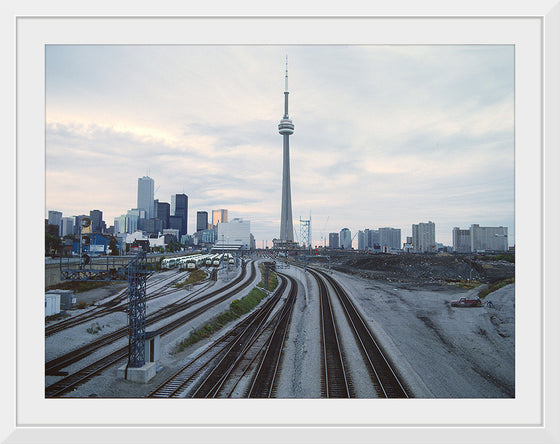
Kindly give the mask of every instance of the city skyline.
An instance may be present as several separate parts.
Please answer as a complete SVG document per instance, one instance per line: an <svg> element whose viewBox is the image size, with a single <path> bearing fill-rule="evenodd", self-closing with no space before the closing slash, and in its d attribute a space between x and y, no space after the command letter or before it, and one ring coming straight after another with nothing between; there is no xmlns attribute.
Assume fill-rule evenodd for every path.
<svg viewBox="0 0 560 444"><path fill-rule="evenodd" d="M308 219L311 212L313 243L324 243L320 239L347 226L353 235L360 229L386 227L400 228L404 237L411 234L411 225L430 220L436 224L436 241L451 246L453 227L508 226L511 246L515 243L514 209L513 82L513 47L505 46L265 46L154 46L47 46L46 210L57 210L68 216L96 208L101 210L108 224L135 205L137 180L148 172L155 182L155 198L169 203L172 194L185 193L189 198L189 234L196 225L196 212L227 208L232 216L250 220L257 244L279 237L282 143L277 131L278 117L283 110L284 62L287 53L290 60L290 114L299 124L291 142L291 168L294 232L299 238L299 218Z"/></svg>

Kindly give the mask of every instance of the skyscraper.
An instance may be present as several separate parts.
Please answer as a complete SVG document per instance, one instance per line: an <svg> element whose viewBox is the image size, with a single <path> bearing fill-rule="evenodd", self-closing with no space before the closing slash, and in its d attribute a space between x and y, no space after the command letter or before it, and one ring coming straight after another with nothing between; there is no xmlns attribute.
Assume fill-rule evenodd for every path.
<svg viewBox="0 0 560 444"><path fill-rule="evenodd" d="M351 231L347 228L343 228L340 232L339 238L340 244L340 248L347 250L351 250L352 248L352 240Z"/></svg>
<svg viewBox="0 0 560 444"><path fill-rule="evenodd" d="M196 230L197 232L207 230L208 226L208 212L204 211L198 211L197 214L197 219Z"/></svg>
<svg viewBox="0 0 560 444"><path fill-rule="evenodd" d="M138 179L138 188L137 205L137 209L144 210L146 215L145 218L149 219L154 217L154 180L147 176Z"/></svg>
<svg viewBox="0 0 560 444"><path fill-rule="evenodd" d="M90 217L92 229L92 232L97 233L101 233L102 231L103 214L102 211L98 210L91 210L90 213Z"/></svg>
<svg viewBox="0 0 560 444"><path fill-rule="evenodd" d="M281 217L280 232L280 242L293 242L294 238L292 215L291 190L290 179L289 146L289 137L294 131L294 126L292 122L289 118L288 109L288 80L287 57L286 60L285 87L284 95L285 97L284 104L284 115L278 126L279 132L283 138L283 164L282 187Z"/></svg>
<svg viewBox="0 0 560 444"><path fill-rule="evenodd" d="M379 228L379 233L380 243L381 247L386 247L391 250L399 250L401 247L401 229L399 229L388 227Z"/></svg>
<svg viewBox="0 0 560 444"><path fill-rule="evenodd" d="M435 231L435 225L431 220L427 223L412 224L412 242L414 251L419 252L436 252Z"/></svg>
<svg viewBox="0 0 560 444"><path fill-rule="evenodd" d="M334 249L338 249L339 247L339 233L329 233L329 248Z"/></svg>
<svg viewBox="0 0 560 444"><path fill-rule="evenodd" d="M216 210L212 210L212 224L215 228L216 227L218 223L227 223L228 221L228 210L226 209L218 209Z"/></svg>
<svg viewBox="0 0 560 444"><path fill-rule="evenodd" d="M155 200L155 217L162 221L162 229L166 229L169 228L170 206L170 204L166 202L159 202L159 200Z"/></svg>
<svg viewBox="0 0 560 444"><path fill-rule="evenodd" d="M188 207L188 196L184 194L177 194L171 196L170 223L170 227L179 229L181 235L187 234ZM182 217L180 228L177 225L177 217Z"/></svg>

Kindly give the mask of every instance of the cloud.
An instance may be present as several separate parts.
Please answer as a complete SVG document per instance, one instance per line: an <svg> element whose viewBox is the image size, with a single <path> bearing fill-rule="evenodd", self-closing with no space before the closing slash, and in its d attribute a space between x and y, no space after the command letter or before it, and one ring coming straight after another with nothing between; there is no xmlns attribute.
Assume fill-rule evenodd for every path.
<svg viewBox="0 0 560 444"><path fill-rule="evenodd" d="M278 235L282 166L282 139L276 128L283 112L284 54L290 54L290 115L296 127L290 141L293 218L313 216L315 230L329 218L327 230L338 231L344 226L357 229L393 226L408 230L411 224L432 219L448 243L452 226L468 226L472 223L507 224L514 232L514 167L513 48L508 46L263 46L47 46L46 125L47 209L63 210L65 216L99 207L106 213L108 221L136 205L137 178L149 173L156 183L156 198L167 202L174 193L188 194L192 228L196 211L228 207L231 216L252 219L252 230L269 240Z"/></svg>

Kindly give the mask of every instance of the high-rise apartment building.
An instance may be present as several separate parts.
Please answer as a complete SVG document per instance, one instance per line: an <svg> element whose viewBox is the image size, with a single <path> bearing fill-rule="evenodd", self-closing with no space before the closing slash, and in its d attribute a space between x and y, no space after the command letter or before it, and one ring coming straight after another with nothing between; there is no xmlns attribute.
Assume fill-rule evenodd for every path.
<svg viewBox="0 0 560 444"><path fill-rule="evenodd" d="M359 230L357 235L358 243L358 250L362 251L365 250L366 250L366 239L365 232L361 230Z"/></svg>
<svg viewBox="0 0 560 444"><path fill-rule="evenodd" d="M388 227L383 228L379 228L379 233L380 243L379 241L381 247L385 247L390 250L401 250L401 229L392 228Z"/></svg>
<svg viewBox="0 0 560 444"><path fill-rule="evenodd" d="M138 179L138 187L137 204L137 208L145 211L145 218L148 219L153 218L155 213L154 206L154 180L147 176Z"/></svg>
<svg viewBox="0 0 560 444"><path fill-rule="evenodd" d="M180 236L187 234L188 210L188 196L184 194L176 194L171 196L170 223L170 228L178 228L180 231ZM180 217L182 218L181 224L179 229L176 221L172 222L171 220L174 216L175 218Z"/></svg>
<svg viewBox="0 0 560 444"><path fill-rule="evenodd" d="M339 247L339 233L329 233L329 248L334 249L338 249Z"/></svg>
<svg viewBox="0 0 560 444"><path fill-rule="evenodd" d="M412 237L413 251L418 252L433 252L437 251L436 247L435 234L435 225L431 220L427 223L412 224Z"/></svg>
<svg viewBox="0 0 560 444"><path fill-rule="evenodd" d="M459 253L465 253L481 251L494 251L503 252L508 251L508 227L481 227L477 224L472 224L470 229L464 230L457 227L453 227L453 251Z"/></svg>
<svg viewBox="0 0 560 444"><path fill-rule="evenodd" d="M508 251L508 227L480 227L477 223L470 226L471 238L471 251L499 251L503 252Z"/></svg>
<svg viewBox="0 0 560 444"><path fill-rule="evenodd" d="M458 227L454 227L452 233L453 247L453 251L459 253L467 253L471 252L471 234L470 229L461 229Z"/></svg>
<svg viewBox="0 0 560 444"><path fill-rule="evenodd" d="M340 235L339 239L340 243L340 248L347 250L351 250L352 248L352 241L351 232L348 228L344 228L340 231Z"/></svg>
<svg viewBox="0 0 560 444"><path fill-rule="evenodd" d="M196 232L207 230L208 224L208 212L204 211L198 211L197 214Z"/></svg>
<svg viewBox="0 0 560 444"><path fill-rule="evenodd" d="M365 240L365 245L367 249L373 249L377 246L378 247L380 243L379 230L367 229L364 230Z"/></svg>
<svg viewBox="0 0 560 444"><path fill-rule="evenodd" d="M213 227L216 227L218 223L227 223L228 221L228 210L226 209L219 209L215 210L212 210L212 223Z"/></svg>

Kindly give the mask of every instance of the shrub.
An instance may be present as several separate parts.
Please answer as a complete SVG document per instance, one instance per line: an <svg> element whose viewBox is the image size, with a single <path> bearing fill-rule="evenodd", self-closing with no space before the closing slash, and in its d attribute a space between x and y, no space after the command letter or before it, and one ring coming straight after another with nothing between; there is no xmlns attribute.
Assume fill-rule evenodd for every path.
<svg viewBox="0 0 560 444"><path fill-rule="evenodd" d="M85 309L88 305L85 301L79 301L76 306L76 308L81 309Z"/></svg>
<svg viewBox="0 0 560 444"><path fill-rule="evenodd" d="M263 291L254 287L247 295L240 299L233 300L230 305L230 309L222 313L200 328L191 332L188 337L180 342L177 347L177 352L181 352L187 347L201 340L209 337L228 323L238 318L252 310L267 294Z"/></svg>

